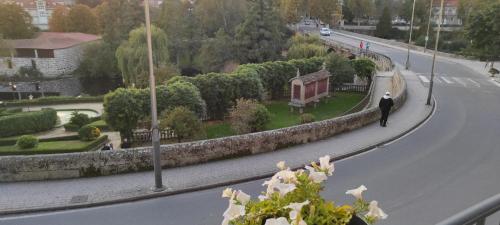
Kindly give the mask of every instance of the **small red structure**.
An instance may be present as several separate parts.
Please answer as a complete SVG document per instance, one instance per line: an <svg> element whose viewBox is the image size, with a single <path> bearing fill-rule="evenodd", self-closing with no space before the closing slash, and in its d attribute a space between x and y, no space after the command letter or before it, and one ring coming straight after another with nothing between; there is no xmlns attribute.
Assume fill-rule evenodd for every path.
<svg viewBox="0 0 500 225"><path fill-rule="evenodd" d="M315 106L319 102L321 98L329 96L330 79L331 75L323 66L323 69L317 72L301 76L299 71L297 71L297 77L290 79L291 85L291 100L289 104L292 112L294 107L299 108L300 113L303 113L303 108L309 103L313 102Z"/></svg>

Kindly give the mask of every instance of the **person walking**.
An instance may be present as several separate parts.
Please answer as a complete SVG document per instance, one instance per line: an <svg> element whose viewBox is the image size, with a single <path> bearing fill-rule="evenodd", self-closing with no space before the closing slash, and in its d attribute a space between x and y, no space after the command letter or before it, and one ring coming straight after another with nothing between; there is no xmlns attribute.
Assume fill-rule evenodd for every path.
<svg viewBox="0 0 500 225"><path fill-rule="evenodd" d="M380 99L379 104L379 108L381 112L382 115L380 121L380 126L385 127L386 127L387 122L389 114L391 109L394 104L392 99L390 95L390 92L386 92L384 96Z"/></svg>
<svg viewBox="0 0 500 225"><path fill-rule="evenodd" d="M370 42L367 41L366 44L366 50L368 51L370 47Z"/></svg>
<svg viewBox="0 0 500 225"><path fill-rule="evenodd" d="M361 50L363 49L364 45L363 41L361 41L359 46Z"/></svg>

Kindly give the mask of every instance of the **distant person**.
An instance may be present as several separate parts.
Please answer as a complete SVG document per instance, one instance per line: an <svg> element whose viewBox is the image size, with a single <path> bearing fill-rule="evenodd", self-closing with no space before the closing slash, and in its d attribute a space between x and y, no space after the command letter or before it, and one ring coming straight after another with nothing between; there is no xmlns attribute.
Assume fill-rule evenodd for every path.
<svg viewBox="0 0 500 225"><path fill-rule="evenodd" d="M102 151L112 150L111 149L111 148L109 144L107 144L109 143L105 144L101 150Z"/></svg>
<svg viewBox="0 0 500 225"><path fill-rule="evenodd" d="M114 150L114 148L113 143L109 143L110 150Z"/></svg>
<svg viewBox="0 0 500 225"><path fill-rule="evenodd" d="M366 44L366 50L368 51L370 47L370 42L367 41Z"/></svg>
<svg viewBox="0 0 500 225"><path fill-rule="evenodd" d="M121 148L124 149L129 148L131 147L131 143L129 142L127 138L124 138L121 144Z"/></svg>
<svg viewBox="0 0 500 225"><path fill-rule="evenodd" d="M363 41L361 41L359 46L361 50L364 48L364 44Z"/></svg>
<svg viewBox="0 0 500 225"><path fill-rule="evenodd" d="M381 109L381 113L382 115L380 121L380 126L385 127L386 127L387 122L389 114L391 109L394 104L392 99L390 95L390 92L386 92L384 96L380 99L379 106L380 111Z"/></svg>

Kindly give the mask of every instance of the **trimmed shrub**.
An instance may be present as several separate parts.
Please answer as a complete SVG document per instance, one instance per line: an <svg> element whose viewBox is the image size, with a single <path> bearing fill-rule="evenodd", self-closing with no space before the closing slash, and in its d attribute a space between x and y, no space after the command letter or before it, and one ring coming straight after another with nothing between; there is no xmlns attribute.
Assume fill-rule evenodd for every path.
<svg viewBox="0 0 500 225"><path fill-rule="evenodd" d="M79 103L83 103L102 102L103 100L103 96L85 96L79 97L57 96L50 96L48 97L36 98L32 100L20 100L5 102L5 106L9 107L13 107L17 106L18 107L22 106L47 105L62 104Z"/></svg>
<svg viewBox="0 0 500 225"><path fill-rule="evenodd" d="M300 123L303 124L310 123L315 121L315 116L311 114L307 113L305 113L300 116Z"/></svg>
<svg viewBox="0 0 500 225"><path fill-rule="evenodd" d="M66 131L73 132L77 132L81 127L75 124L69 123L65 124L63 126Z"/></svg>
<svg viewBox="0 0 500 225"><path fill-rule="evenodd" d="M69 124L71 124L75 125L79 128L83 127L83 126L88 124L91 122L89 117L87 114L79 113L76 111L72 113L71 116Z"/></svg>
<svg viewBox="0 0 500 225"><path fill-rule="evenodd" d="M168 111L162 113L160 125L162 129L172 129L177 137L178 142L187 139L194 139L203 138L206 136L203 129L202 124L196 114L189 110L187 107L180 106Z"/></svg>
<svg viewBox="0 0 500 225"><path fill-rule="evenodd" d="M38 145L37 148L33 149L29 149L21 151L16 150L10 151L0 151L0 155L24 155L47 154L57 154L61 153L82 152L87 151L94 150L99 146L108 141L108 135L104 135L93 141L88 142L87 141L85 146L79 147L70 146L70 147L65 146L63 147L59 146L55 148L52 148L48 149L45 147ZM40 142L46 142L41 140L40 140Z"/></svg>
<svg viewBox="0 0 500 225"><path fill-rule="evenodd" d="M334 79L330 82L332 86L336 85L340 85L344 83L349 83L353 82L356 71L354 69L351 65L350 61L346 58L340 55L333 53L332 53L327 56L325 60L326 64L326 69L332 74L333 78ZM331 89L334 90L333 88Z"/></svg>
<svg viewBox="0 0 500 225"><path fill-rule="evenodd" d="M96 127L88 125L86 125L81 128L80 128L78 132L79 134L80 140L85 141L89 141L97 139L100 135L100 130Z"/></svg>
<svg viewBox="0 0 500 225"><path fill-rule="evenodd" d="M57 119L57 112L53 109L43 109L40 111L19 113L12 115L0 117L0 137L5 137L39 132L49 130L53 128L56 123Z"/></svg>
<svg viewBox="0 0 500 225"><path fill-rule="evenodd" d="M19 148L24 149L34 148L39 142L38 138L34 136L30 135L23 135L18 139L16 144Z"/></svg>
<svg viewBox="0 0 500 225"><path fill-rule="evenodd" d="M266 107L260 104L254 100L238 99L235 107L231 112L231 126L233 130L240 134L255 132L265 130L266 126L270 121L270 114Z"/></svg>

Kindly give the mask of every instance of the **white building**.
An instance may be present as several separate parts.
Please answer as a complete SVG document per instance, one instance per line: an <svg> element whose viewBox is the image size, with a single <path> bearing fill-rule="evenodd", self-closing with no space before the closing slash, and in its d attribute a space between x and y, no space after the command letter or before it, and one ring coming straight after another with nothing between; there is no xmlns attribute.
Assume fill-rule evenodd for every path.
<svg viewBox="0 0 500 225"><path fill-rule="evenodd" d="M32 24L42 30L48 30L48 23L51 15L55 7L59 5L64 5L69 6L74 4L76 0L6 0L7 3L13 3L18 5L22 7L25 11L29 13L32 18Z"/></svg>
<svg viewBox="0 0 500 225"><path fill-rule="evenodd" d="M461 26L463 21L459 18L458 13L458 0L445 0L444 4L443 21L442 25L455 26ZM440 5L440 1L435 1L433 5L432 20L434 24L437 24L439 20Z"/></svg>
<svg viewBox="0 0 500 225"><path fill-rule="evenodd" d="M29 67L38 69L46 77L53 77L72 73L78 68L85 46L91 43L99 41L100 37L95 35L79 33L68 33L46 32L42 32L32 39L28 39L8 40L9 46L13 49L11 57L0 57L0 74L11 76L17 73L21 67Z"/></svg>

